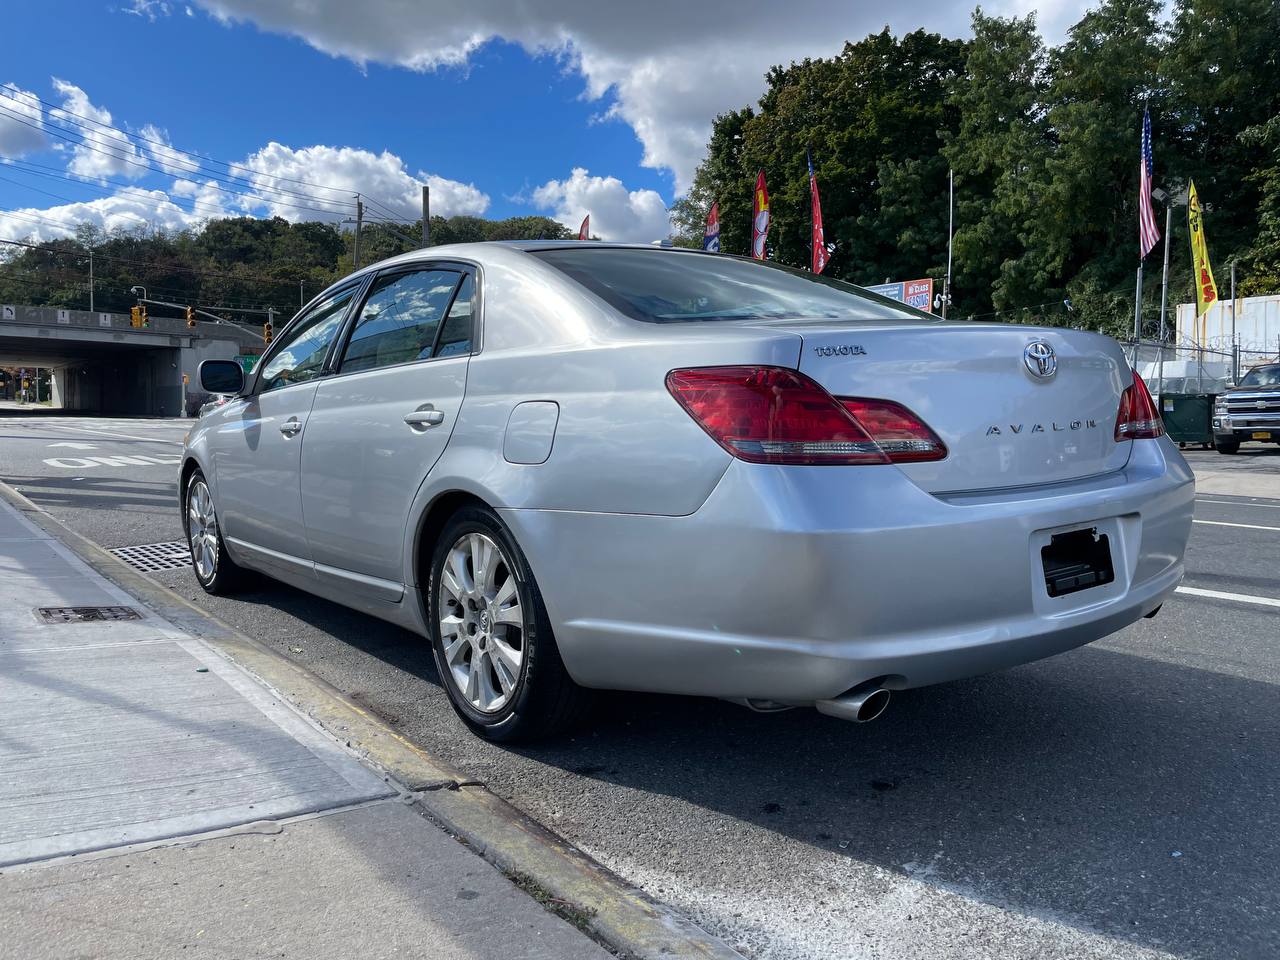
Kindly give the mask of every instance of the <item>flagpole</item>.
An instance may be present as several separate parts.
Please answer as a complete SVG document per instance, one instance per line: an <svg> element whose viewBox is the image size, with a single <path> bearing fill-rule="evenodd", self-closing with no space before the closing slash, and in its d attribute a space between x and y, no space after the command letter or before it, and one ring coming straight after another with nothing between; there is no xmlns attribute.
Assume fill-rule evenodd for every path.
<svg viewBox="0 0 1280 960"><path fill-rule="evenodd" d="M1137 365L1140 335L1141 302L1142 298L1144 257L1140 259L1137 271L1134 323L1134 357L1133 362L1136 369Z"/></svg>
<svg viewBox="0 0 1280 960"><path fill-rule="evenodd" d="M947 269L943 292L942 305L942 320L947 318L950 296L952 269L952 258L954 207L954 168L949 168L949 207L948 230L948 250Z"/></svg>

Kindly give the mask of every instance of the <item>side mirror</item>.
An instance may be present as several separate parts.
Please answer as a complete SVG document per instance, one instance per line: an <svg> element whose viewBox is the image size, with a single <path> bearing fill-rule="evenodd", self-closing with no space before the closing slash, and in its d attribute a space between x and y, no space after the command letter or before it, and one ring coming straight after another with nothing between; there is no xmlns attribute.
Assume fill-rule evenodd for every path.
<svg viewBox="0 0 1280 960"><path fill-rule="evenodd" d="M207 392L217 394L239 394L243 389L245 380L243 368L235 360L212 359L202 361L199 366L198 375L201 388Z"/></svg>

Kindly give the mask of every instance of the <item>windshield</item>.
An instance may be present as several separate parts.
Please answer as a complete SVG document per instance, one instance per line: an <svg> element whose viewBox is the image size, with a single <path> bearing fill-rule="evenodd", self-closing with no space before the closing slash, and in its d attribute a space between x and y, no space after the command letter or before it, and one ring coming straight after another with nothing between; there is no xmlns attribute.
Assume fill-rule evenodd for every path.
<svg viewBox="0 0 1280 960"><path fill-rule="evenodd" d="M536 251L532 255L555 267L633 319L658 323L752 319L864 320L933 321L934 317L850 284L771 263L679 250L598 247L587 246Z"/></svg>
<svg viewBox="0 0 1280 960"><path fill-rule="evenodd" d="M1244 387L1273 386L1280 386L1280 363L1266 366L1255 368L1242 377L1237 385Z"/></svg>

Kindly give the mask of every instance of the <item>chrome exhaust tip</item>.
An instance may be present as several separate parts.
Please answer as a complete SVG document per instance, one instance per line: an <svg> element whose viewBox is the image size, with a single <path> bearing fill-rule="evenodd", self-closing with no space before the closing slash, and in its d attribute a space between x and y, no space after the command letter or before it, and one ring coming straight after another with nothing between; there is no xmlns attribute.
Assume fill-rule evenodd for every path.
<svg viewBox="0 0 1280 960"><path fill-rule="evenodd" d="M860 723L869 722L879 717L887 708L890 698L890 691L881 685L881 680L873 680L855 687L841 696L828 700L817 701L814 705L819 712L832 717Z"/></svg>

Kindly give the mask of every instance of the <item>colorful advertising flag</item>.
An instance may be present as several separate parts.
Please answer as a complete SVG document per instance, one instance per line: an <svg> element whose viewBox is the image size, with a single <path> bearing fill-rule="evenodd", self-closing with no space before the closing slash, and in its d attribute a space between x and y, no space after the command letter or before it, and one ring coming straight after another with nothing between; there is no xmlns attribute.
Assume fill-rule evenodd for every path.
<svg viewBox="0 0 1280 960"><path fill-rule="evenodd" d="M581 224L578 236L579 240L589 240L589 221L590 217L588 213L584 218Z"/></svg>
<svg viewBox="0 0 1280 960"><path fill-rule="evenodd" d="M760 169L757 177L753 207L752 234L752 257L761 260L766 259L766 239L770 223L769 201L763 169Z"/></svg>
<svg viewBox="0 0 1280 960"><path fill-rule="evenodd" d="M1206 242L1203 231L1202 212L1193 180L1189 183L1188 206L1188 217L1193 263L1193 274L1196 285L1197 309L1197 316L1203 315L1219 298L1208 255Z"/></svg>
<svg viewBox="0 0 1280 960"><path fill-rule="evenodd" d="M808 166L812 213L812 263L811 268L813 273L818 274L822 273L827 263L829 257L824 237L818 185L810 154L806 153Z"/></svg>
<svg viewBox="0 0 1280 960"><path fill-rule="evenodd" d="M713 203L706 219L703 244L703 250L716 253L720 252L720 231L718 205L718 201Z"/></svg>
<svg viewBox="0 0 1280 960"><path fill-rule="evenodd" d="M1160 239L1160 235L1153 210L1151 193L1152 189L1153 163L1151 141L1151 127L1149 113L1145 108L1144 113L1141 140L1140 173L1139 224L1140 259L1144 259Z"/></svg>

